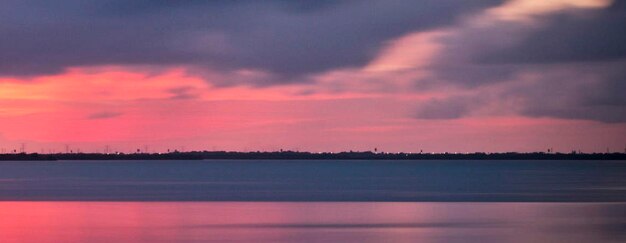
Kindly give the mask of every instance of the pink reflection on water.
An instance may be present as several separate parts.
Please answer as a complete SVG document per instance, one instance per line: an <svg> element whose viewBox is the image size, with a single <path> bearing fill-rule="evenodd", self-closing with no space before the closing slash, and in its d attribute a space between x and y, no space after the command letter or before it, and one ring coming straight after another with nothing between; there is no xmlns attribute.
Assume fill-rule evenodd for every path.
<svg viewBox="0 0 626 243"><path fill-rule="evenodd" d="M620 242L625 239L619 229L626 224L625 217L610 216L612 211L623 211L625 204L475 203L285 203L241 202L0 202L0 240L4 243L89 242L273 242L530 242Z"/></svg>

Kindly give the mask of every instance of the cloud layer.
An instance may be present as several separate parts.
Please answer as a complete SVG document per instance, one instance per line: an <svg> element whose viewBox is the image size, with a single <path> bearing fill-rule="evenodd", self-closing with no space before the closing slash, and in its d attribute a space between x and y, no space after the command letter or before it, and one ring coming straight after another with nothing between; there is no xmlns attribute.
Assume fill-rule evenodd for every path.
<svg viewBox="0 0 626 243"><path fill-rule="evenodd" d="M446 98L438 98L422 104L418 109L417 117L427 119L456 118L481 114L499 115L512 113L532 117L552 117L566 119L580 119L607 122L626 122L626 105L623 93L626 89L626 50L623 45L626 41L626 34L619 30L626 19L626 8L623 1L565 1L562 6L555 6L525 12L518 6L525 1L512 1L457 24L446 32L439 42L443 47L427 68L430 74L421 79L419 83L437 87L456 87L462 90L456 94L451 94Z"/></svg>
<svg viewBox="0 0 626 243"><path fill-rule="evenodd" d="M188 65L214 69L244 69L261 70L281 76L291 77L339 68L364 65L375 55L384 42L410 32L427 29L449 24L457 17L501 2L495 0L473 1L446 0L428 1L395 0L385 1L372 0L362 1L289 1L282 0L264 1L138 1L131 2L118 0L88 1L67 0L61 2L8 0L3 2L0 11L0 31L3 37L0 41L0 75L33 75L57 73L68 67L98 65L123 65L132 64L165 65Z"/></svg>

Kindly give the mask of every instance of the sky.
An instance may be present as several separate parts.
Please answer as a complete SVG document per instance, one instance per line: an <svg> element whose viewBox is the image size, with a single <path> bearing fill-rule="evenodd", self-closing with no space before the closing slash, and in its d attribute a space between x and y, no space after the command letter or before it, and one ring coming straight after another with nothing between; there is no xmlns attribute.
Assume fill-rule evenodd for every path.
<svg viewBox="0 0 626 243"><path fill-rule="evenodd" d="M0 152L20 151L33 152L133 152L139 150L152 152L206 150L264 151L291 150L321 152L378 150L388 152L471 152L540 151L625 152L626 145L626 1L614 0L480 0L474 1L452 0L309 0L228 1L104 0L2 0L0 7Z"/></svg>

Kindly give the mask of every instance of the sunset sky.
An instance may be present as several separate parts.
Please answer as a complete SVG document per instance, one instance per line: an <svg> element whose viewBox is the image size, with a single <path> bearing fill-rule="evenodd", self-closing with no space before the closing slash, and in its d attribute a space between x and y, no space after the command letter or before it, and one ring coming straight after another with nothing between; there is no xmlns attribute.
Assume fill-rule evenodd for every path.
<svg viewBox="0 0 626 243"><path fill-rule="evenodd" d="M626 140L626 1L596 0L521 0L499 1L427 0L296 1L282 0L255 1L77 0L52 1L36 0L1 0L0 8L0 152L19 151L23 143L27 152L65 152L66 148L88 152L120 151L213 150L262 151L289 150L312 151L378 150L389 152L460 152L545 151L549 148L562 152L577 150L585 152L625 151Z"/></svg>

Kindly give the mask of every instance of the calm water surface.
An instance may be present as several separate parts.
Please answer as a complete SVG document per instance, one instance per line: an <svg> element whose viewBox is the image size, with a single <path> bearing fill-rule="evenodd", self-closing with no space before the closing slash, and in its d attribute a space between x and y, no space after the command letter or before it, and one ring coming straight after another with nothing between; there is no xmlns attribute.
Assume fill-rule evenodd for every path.
<svg viewBox="0 0 626 243"><path fill-rule="evenodd" d="M386 161L382 160L354 161L249 160L245 161L229 160L205 161L0 161L0 201L305 201L418 201L535 202L626 202L626 161L444 161Z"/></svg>
<svg viewBox="0 0 626 243"><path fill-rule="evenodd" d="M0 161L0 243L98 242L141 243L178 242L475 242L626 242L626 161L271 161L215 161Z"/></svg>
<svg viewBox="0 0 626 243"><path fill-rule="evenodd" d="M171 242L540 242L626 242L626 204L622 203L454 203L320 202L279 203L261 202L0 202L0 242L7 243L84 242L111 242L134 243Z"/></svg>

